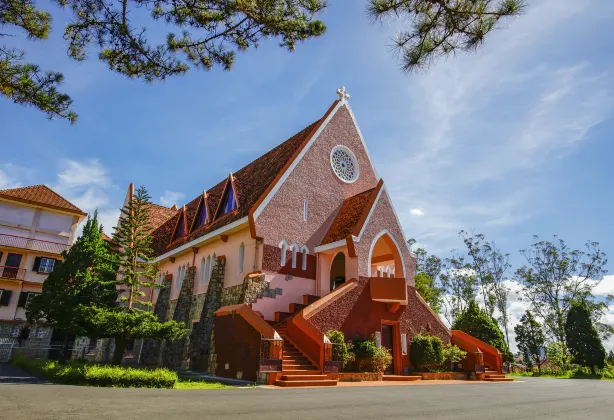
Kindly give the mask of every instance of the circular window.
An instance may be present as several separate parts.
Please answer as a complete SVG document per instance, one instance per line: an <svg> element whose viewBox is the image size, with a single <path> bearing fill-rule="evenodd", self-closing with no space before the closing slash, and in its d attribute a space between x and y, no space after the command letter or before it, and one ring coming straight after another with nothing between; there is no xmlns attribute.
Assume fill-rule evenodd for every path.
<svg viewBox="0 0 614 420"><path fill-rule="evenodd" d="M358 178L359 172L359 168L358 163L353 153L345 146L336 146L331 152L331 165L334 172L338 178L347 183L353 183Z"/></svg>

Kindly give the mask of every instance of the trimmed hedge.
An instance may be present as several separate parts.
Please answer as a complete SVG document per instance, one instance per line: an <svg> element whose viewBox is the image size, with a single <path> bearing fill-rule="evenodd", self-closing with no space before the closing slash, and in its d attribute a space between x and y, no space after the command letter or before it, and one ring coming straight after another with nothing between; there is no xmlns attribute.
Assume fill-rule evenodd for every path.
<svg viewBox="0 0 614 420"><path fill-rule="evenodd" d="M433 370L439 368L444 361L443 342L438 336L417 335L411 340L409 355L413 367L419 371L427 370Z"/></svg>
<svg viewBox="0 0 614 420"><path fill-rule="evenodd" d="M12 360L13 364L31 374L56 383L105 387L118 387L165 388L173 388L178 380L177 373L164 368L151 370L117 366L93 365L72 361L63 364L50 360L38 360L30 359L22 355L15 355Z"/></svg>

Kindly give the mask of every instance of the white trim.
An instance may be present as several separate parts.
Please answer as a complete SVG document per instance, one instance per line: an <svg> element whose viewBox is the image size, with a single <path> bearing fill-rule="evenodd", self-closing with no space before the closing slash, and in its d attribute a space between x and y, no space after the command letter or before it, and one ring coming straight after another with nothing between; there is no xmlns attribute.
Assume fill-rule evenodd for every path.
<svg viewBox="0 0 614 420"><path fill-rule="evenodd" d="M281 187L286 180L302 159L311 146L319 136L324 129L339 109L344 104L338 101L334 108L331 112L298 155L293 161L289 167L267 195L260 205L255 210L253 215L255 221Z"/></svg>
<svg viewBox="0 0 614 420"><path fill-rule="evenodd" d="M378 203L382 193L384 187L382 184L382 187L378 193L378 194L370 209L366 219L357 238L358 241L360 241L363 234L366 228L375 209Z"/></svg>
<svg viewBox="0 0 614 420"><path fill-rule="evenodd" d="M302 270L306 270L307 266L307 255L309 254L309 250L306 245L303 245L300 250L300 251L303 255L302 256L302 262L301 266Z"/></svg>
<svg viewBox="0 0 614 420"><path fill-rule="evenodd" d="M397 248L401 260L403 272L403 276L407 281L406 275L406 271L405 262L399 246L396 240L392 234L386 229L384 229L375 236L371 243L369 252L368 257L368 277L371 277L371 262L373 249L375 244L376 244L380 237L386 234L390 237Z"/></svg>
<svg viewBox="0 0 614 420"><path fill-rule="evenodd" d="M326 251L332 249L347 245L347 243L345 239L343 239L338 241L323 245L318 246L314 248L314 252L317 253Z"/></svg>
<svg viewBox="0 0 614 420"><path fill-rule="evenodd" d="M351 108L347 102L346 101L345 105L347 108L358 133L364 149L367 156L370 164L375 175L377 179L381 179L373 163L373 161L368 150L367 146L361 131L358 125L355 117Z"/></svg>
<svg viewBox="0 0 614 420"><path fill-rule="evenodd" d="M397 213L391 198L387 190L385 185L383 185L382 189L385 189L386 195L387 196L396 219L397 223L402 235L404 243L410 255L411 256L415 257L415 254L412 252L407 243L407 239L405 235L404 231Z"/></svg>
<svg viewBox="0 0 614 420"><path fill-rule="evenodd" d="M248 217L246 216L205 235L197 238L185 244L180 247L167 252L155 258L154 262L159 262L166 258L170 257L181 252L191 248L205 241L243 224L248 222Z"/></svg>
<svg viewBox="0 0 614 420"><path fill-rule="evenodd" d="M357 159L355 155L351 149L344 145L338 144L332 148L330 153L329 160L333 174L340 180L345 183L350 184L356 182L359 177L360 173L360 167ZM346 180L341 177L335 170L333 163L333 155L338 149L348 154L351 158L356 169L356 172L351 180Z"/></svg>
<svg viewBox="0 0 614 420"><path fill-rule="evenodd" d="M297 264L297 253L299 252L299 248L297 244L295 243L293 243L291 247L292 251L292 260L291 258L292 264L292 268L296 268Z"/></svg>

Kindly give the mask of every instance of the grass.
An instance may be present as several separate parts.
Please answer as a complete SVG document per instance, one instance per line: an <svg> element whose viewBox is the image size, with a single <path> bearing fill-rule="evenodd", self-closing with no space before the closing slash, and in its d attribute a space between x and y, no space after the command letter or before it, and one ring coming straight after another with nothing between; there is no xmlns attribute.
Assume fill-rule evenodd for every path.
<svg viewBox="0 0 614 420"><path fill-rule="evenodd" d="M550 369L546 370L542 370L541 375L539 375L535 372L530 371L519 373L510 373L509 376L522 377L542 377L564 379L582 379L605 380L614 380L614 366L610 365L602 369L598 369L596 376L591 373L589 368L583 367L572 367L571 369L563 370L556 370Z"/></svg>
<svg viewBox="0 0 614 420"><path fill-rule="evenodd" d="M224 389L235 388L232 386L219 383L213 383L201 381L189 381L191 380L183 381L179 380L175 385L174 389L188 389L192 390L213 389Z"/></svg>

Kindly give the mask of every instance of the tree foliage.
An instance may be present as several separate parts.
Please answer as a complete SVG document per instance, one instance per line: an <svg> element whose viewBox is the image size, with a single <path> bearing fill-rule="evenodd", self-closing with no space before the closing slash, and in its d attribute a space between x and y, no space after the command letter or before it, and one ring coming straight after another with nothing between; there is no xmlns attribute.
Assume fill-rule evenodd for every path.
<svg viewBox="0 0 614 420"><path fill-rule="evenodd" d="M581 301L574 301L571 306L567 314L565 325L565 331L566 343L575 363L585 366L590 367L593 375L595 374L595 367L603 368L605 363L606 353L597 331L593 325L589 310L585 303Z"/></svg>
<svg viewBox="0 0 614 420"><path fill-rule="evenodd" d="M77 115L70 110L73 100L66 94L57 90L63 81L63 76L57 72L41 70L39 66L25 61L25 51L1 43L12 34L4 33L4 28L15 29L17 33L22 33L32 40L43 40L48 38L51 22L50 14L36 8L33 0L0 0L0 94L18 104L32 106L46 113L49 118L59 117L67 119L72 122L76 121Z"/></svg>
<svg viewBox="0 0 614 420"><path fill-rule="evenodd" d="M472 269L471 264L461 255L455 255L445 259L444 266L441 276L441 280L442 288L444 292L442 296L445 303L444 307L445 311L445 315L450 324L454 324L458 318L468 307L474 301L479 289L475 273Z"/></svg>
<svg viewBox="0 0 614 420"><path fill-rule="evenodd" d="M536 364L540 373L545 351L545 338L540 324L534 318L530 311L527 311L521 318L519 323L514 328L516 335L516 342L519 350L524 357L525 361L529 367Z"/></svg>
<svg viewBox="0 0 614 420"><path fill-rule="evenodd" d="M407 26L398 32L394 40L394 50L399 55L402 69L406 72L427 67L439 58L454 54L458 51L472 51L481 46L488 34L505 18L517 16L523 12L524 0L369 0L368 13L374 21L381 21L391 16L405 22Z"/></svg>
<svg viewBox="0 0 614 420"><path fill-rule="evenodd" d="M507 358L511 358L511 354L507 345L504 337L495 320L478 306L474 299L472 300L466 309L460 314L455 322L452 326L452 329L460 330L482 341L495 347Z"/></svg>
<svg viewBox="0 0 614 420"><path fill-rule="evenodd" d="M414 336L410 344L409 357L413 367L419 371L437 368L445 361L443 342L439 337L421 334Z"/></svg>
<svg viewBox="0 0 614 420"><path fill-rule="evenodd" d="M442 310L443 298L442 299L443 290L438 284L442 266L441 259L434 255L430 255L422 248L418 248L414 250L416 257L416 264L415 287L418 292L435 313L439 314ZM410 248L417 242L412 238L407 241Z"/></svg>
<svg viewBox="0 0 614 420"><path fill-rule="evenodd" d="M521 284L523 298L529 302L532 311L543 323L547 336L561 344L565 343L565 322L568 311L574 301L584 301L588 305L594 322L599 324L606 335L611 333L611 327L602 324L598 321L606 307L604 302L595 302L592 294L592 290L595 284L593 280L601 279L607 272L605 268L607 261L605 254L600 250L598 242L587 242L585 251L571 249L564 241L555 237L553 241L541 240L535 236L536 242L529 248L520 252L526 258L527 264L516 271L517 280Z"/></svg>
<svg viewBox="0 0 614 420"><path fill-rule="evenodd" d="M97 213L87 218L82 234L68 252L63 253L64 261L58 261L53 270L43 284L42 294L33 297L32 301L28 303L26 313L29 323L36 323L63 330L75 336L93 334L94 327L84 315L84 309L94 307L110 309L115 308L118 293L115 284L116 271L118 266L118 260L109 249L107 243L102 238L102 226L98 224Z"/></svg>

